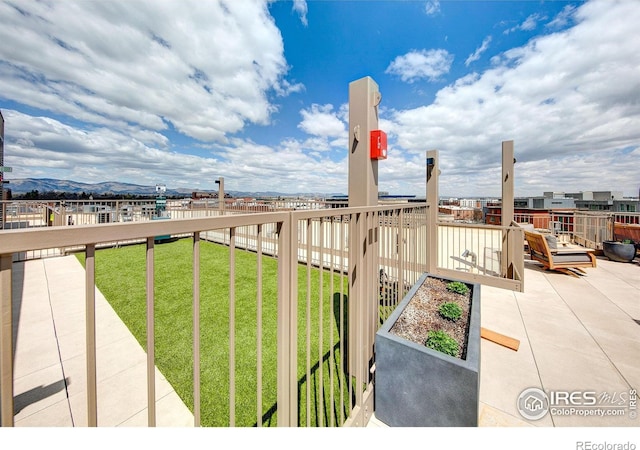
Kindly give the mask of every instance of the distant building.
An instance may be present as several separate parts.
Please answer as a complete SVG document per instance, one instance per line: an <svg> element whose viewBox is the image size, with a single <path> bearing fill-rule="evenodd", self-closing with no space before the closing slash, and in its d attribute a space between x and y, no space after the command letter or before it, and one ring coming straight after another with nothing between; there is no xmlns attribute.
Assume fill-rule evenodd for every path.
<svg viewBox="0 0 640 450"><path fill-rule="evenodd" d="M570 193L566 195L575 199L576 208L582 210L620 212L640 212L640 198L625 198L622 192L616 191L587 191L578 193Z"/></svg>
<svg viewBox="0 0 640 450"><path fill-rule="evenodd" d="M493 204L499 201L497 199L489 198L474 198L470 199L459 199L459 206L464 207L480 209L480 210L484 208L489 204Z"/></svg>
<svg viewBox="0 0 640 450"><path fill-rule="evenodd" d="M0 112L0 200L6 200L8 196L4 188L4 172L1 170L4 170L4 120L1 110ZM0 209L0 228L4 228L5 223L6 211L6 207L5 203L2 203L2 207Z"/></svg>
<svg viewBox="0 0 640 450"><path fill-rule="evenodd" d="M482 210L477 208L457 206L453 205L439 205L439 215L451 216L453 221L462 222L482 222Z"/></svg>
<svg viewBox="0 0 640 450"><path fill-rule="evenodd" d="M0 113L0 167L4 167L4 120L1 110ZM4 182L4 172L0 171L0 184ZM2 193L4 194L4 189L2 189Z"/></svg>
<svg viewBox="0 0 640 450"><path fill-rule="evenodd" d="M576 208L575 199L570 197L566 197L563 193L550 193L546 192L543 196L523 198L518 198L514 199L514 207L518 208L535 209L546 209L550 210L555 209L572 209Z"/></svg>
<svg viewBox="0 0 640 450"><path fill-rule="evenodd" d="M543 196L514 198L514 220L520 223L525 222L533 224L535 228L545 229L558 228L568 231L572 228L572 218L571 213L582 210L595 211L602 211L618 213L627 213L640 212L640 198L625 198L621 192L615 191L587 191L576 193L552 192L544 192ZM484 222L488 224L501 225L501 201L488 204L484 209ZM616 221L628 223L629 220L616 218Z"/></svg>

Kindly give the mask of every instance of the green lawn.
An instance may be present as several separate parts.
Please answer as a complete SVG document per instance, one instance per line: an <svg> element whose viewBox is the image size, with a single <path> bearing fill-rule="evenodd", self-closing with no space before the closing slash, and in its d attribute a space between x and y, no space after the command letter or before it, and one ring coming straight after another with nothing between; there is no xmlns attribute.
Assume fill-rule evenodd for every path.
<svg viewBox="0 0 640 450"><path fill-rule="evenodd" d="M349 402L347 388L340 385L341 370L339 339L341 277L345 294L344 310L346 315L346 292L348 288L347 278L333 274L334 291L330 290L331 273L311 268L310 300L307 304L307 266L299 266L298 275L299 296L298 305L298 364L299 426L331 425L331 414L338 426L342 417L348 417ZM156 364L189 408L193 411L193 366L192 243L191 238L155 245L155 308ZM202 241L200 245L201 337L201 412L203 426L229 426L229 247ZM258 423L257 398L257 254L236 249L235 360L236 426L254 426ZM145 245L135 245L118 248L98 250L96 254L96 284L142 346L146 349ZM261 420L263 426L273 426L277 424L276 401L277 261L263 255L262 371ZM311 349L309 360L306 351L307 339ZM329 373L331 365L334 371L332 381ZM84 264L84 253L77 256ZM322 276L322 300L319 292ZM333 353L330 339L333 334ZM322 326L319 318L322 308Z"/></svg>

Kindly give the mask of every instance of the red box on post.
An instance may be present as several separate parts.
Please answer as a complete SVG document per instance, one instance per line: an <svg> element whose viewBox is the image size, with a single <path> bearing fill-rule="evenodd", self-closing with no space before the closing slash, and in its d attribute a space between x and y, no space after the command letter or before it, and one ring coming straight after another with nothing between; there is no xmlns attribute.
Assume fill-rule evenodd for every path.
<svg viewBox="0 0 640 450"><path fill-rule="evenodd" d="M387 159L387 136L385 132L381 130L372 130L371 132L370 155L371 159L375 159L380 160Z"/></svg>

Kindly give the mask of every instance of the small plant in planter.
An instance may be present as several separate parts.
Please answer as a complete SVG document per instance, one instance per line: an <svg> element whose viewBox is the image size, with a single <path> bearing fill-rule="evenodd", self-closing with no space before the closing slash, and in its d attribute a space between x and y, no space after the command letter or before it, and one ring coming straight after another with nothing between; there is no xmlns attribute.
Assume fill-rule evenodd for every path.
<svg viewBox="0 0 640 450"><path fill-rule="evenodd" d="M452 281L454 282L450 282L446 285L448 290L462 295L466 295L469 291L469 290L468 286L464 283L457 281Z"/></svg>
<svg viewBox="0 0 640 450"><path fill-rule="evenodd" d="M457 342L445 332L438 330L433 330L428 332L428 336L425 342L425 346L432 349L449 355L455 357L457 357L459 350L459 346Z"/></svg>
<svg viewBox="0 0 640 450"><path fill-rule="evenodd" d="M390 426L407 426L411 427L432 426L478 426L480 355L480 284L465 282L459 279L443 278L425 273L411 289L376 333L375 356L375 412L377 417ZM456 306L462 310L457 320L452 320L444 316L456 317Z"/></svg>
<svg viewBox="0 0 640 450"><path fill-rule="evenodd" d="M445 302L439 307L438 311L441 316L446 319L452 321L456 321L460 318L462 314L462 310L460 306L453 302Z"/></svg>

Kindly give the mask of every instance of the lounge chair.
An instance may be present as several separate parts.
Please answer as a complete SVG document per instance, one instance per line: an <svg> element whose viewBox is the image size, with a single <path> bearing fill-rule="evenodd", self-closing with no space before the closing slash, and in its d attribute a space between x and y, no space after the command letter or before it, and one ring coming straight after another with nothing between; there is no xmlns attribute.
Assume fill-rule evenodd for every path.
<svg viewBox="0 0 640 450"><path fill-rule="evenodd" d="M533 224L527 223L520 223L513 221L511 223L512 228L513 227L519 227L524 229L524 231L528 231L535 232L535 227L534 229ZM529 251L529 246L525 236L524 243L524 249L525 251Z"/></svg>
<svg viewBox="0 0 640 450"><path fill-rule="evenodd" d="M596 267L596 258L593 250L570 248L550 248L549 244L545 236L540 233L525 230L525 238L528 243L531 259L540 262L546 270L552 270L579 277L576 271L584 274L583 267Z"/></svg>

